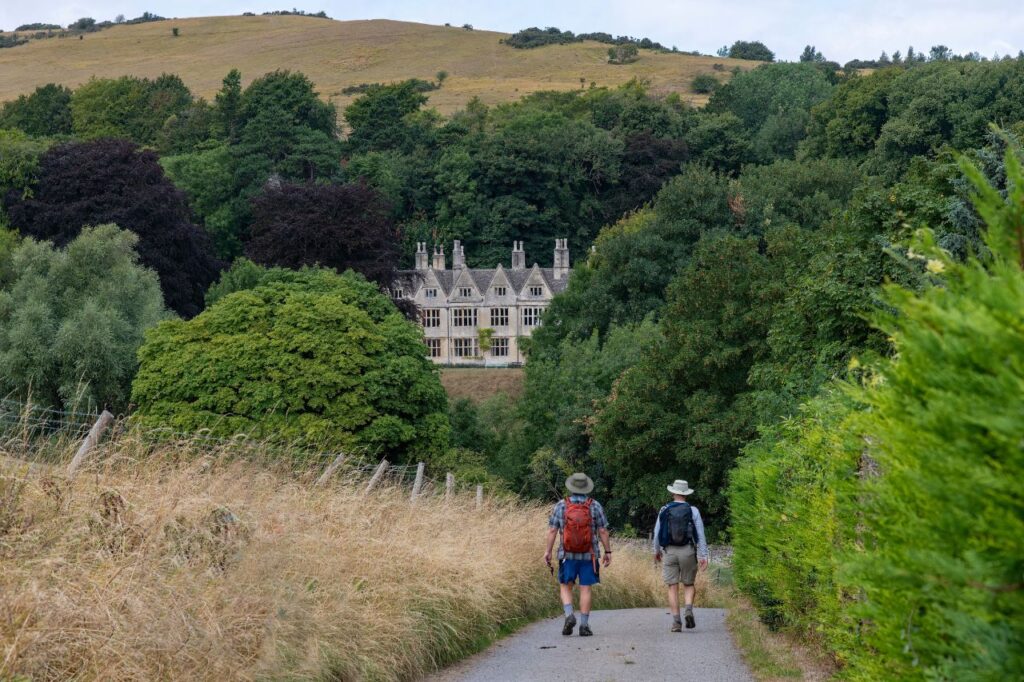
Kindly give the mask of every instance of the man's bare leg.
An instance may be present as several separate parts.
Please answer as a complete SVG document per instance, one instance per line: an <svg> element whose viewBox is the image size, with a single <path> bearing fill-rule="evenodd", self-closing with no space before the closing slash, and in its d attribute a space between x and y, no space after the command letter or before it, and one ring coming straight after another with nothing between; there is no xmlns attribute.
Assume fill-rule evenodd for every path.
<svg viewBox="0 0 1024 682"><path fill-rule="evenodd" d="M560 596L562 605L572 605L574 600L573 589L573 584L560 584Z"/></svg>
<svg viewBox="0 0 1024 682"><path fill-rule="evenodd" d="M679 584L677 583L668 586L668 594L670 609L672 615L674 619L678 619L680 614L679 597Z"/></svg>
<svg viewBox="0 0 1024 682"><path fill-rule="evenodd" d="M695 585L684 585L684 591L685 611L684 615L686 623L686 627L689 629L695 627L695 622L693 612L693 604L695 593Z"/></svg>
<svg viewBox="0 0 1024 682"><path fill-rule="evenodd" d="M590 615L592 595L590 586L580 586L580 613Z"/></svg>

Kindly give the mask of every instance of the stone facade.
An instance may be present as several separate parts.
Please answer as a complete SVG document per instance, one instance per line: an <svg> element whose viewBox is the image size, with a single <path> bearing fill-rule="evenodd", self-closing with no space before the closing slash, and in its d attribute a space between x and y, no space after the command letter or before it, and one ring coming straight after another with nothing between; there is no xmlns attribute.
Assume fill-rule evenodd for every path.
<svg viewBox="0 0 1024 682"><path fill-rule="evenodd" d="M554 295L565 289L570 273L569 251L566 239L556 239L552 268L542 268L536 263L528 269L522 242L513 243L510 268L499 263L495 269L466 268L462 244L456 240L453 245L451 269L447 269L443 246L435 247L433 254L428 254L426 242L418 243L414 270L400 271L398 280L392 288L392 296L412 300L418 308L426 342L433 362L445 365L505 366L521 365L524 361L519 339L530 336Z"/></svg>

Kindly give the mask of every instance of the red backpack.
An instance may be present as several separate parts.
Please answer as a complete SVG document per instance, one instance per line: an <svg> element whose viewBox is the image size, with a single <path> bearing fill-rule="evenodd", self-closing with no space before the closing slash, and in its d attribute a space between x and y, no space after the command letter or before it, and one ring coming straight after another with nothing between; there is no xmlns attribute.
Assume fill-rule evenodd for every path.
<svg viewBox="0 0 1024 682"><path fill-rule="evenodd" d="M591 507L592 499L588 498L585 502L575 503L565 498L565 511L563 531L563 548L565 552L574 553L593 553L593 535Z"/></svg>

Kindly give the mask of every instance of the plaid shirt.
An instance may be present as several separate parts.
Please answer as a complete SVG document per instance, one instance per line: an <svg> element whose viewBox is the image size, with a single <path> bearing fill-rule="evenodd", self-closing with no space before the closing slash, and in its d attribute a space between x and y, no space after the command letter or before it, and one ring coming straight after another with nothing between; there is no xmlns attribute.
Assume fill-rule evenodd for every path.
<svg viewBox="0 0 1024 682"><path fill-rule="evenodd" d="M594 499L590 507L592 519L592 529L594 556L600 558L599 536L598 529L607 528L607 520L601 504ZM555 528L560 531L564 530L566 505L564 498L555 505L549 518L549 528ZM558 555L558 560L568 559L573 560L589 560L593 557L591 553L566 553L560 540ZM569 498L572 503L581 503L586 501L587 495L573 494Z"/></svg>

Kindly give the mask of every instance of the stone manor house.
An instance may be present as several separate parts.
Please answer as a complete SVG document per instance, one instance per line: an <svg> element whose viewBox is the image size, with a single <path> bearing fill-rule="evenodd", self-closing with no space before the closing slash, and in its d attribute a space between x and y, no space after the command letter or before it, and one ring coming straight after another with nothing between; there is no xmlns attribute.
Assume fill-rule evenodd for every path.
<svg viewBox="0 0 1024 682"><path fill-rule="evenodd" d="M511 255L511 267L506 269L501 263L494 269L466 268L462 244L456 240L453 245L451 269L447 269L443 246L435 246L433 254L428 254L426 242L418 242L414 270L400 270L398 280L391 289L392 297L408 299L416 303L430 356L435 363L447 365L506 366L521 365L524 360L518 339L530 336L554 295L565 289L571 271L567 239L555 239L553 268L542 268L536 263L528 269L522 242L514 242Z"/></svg>

